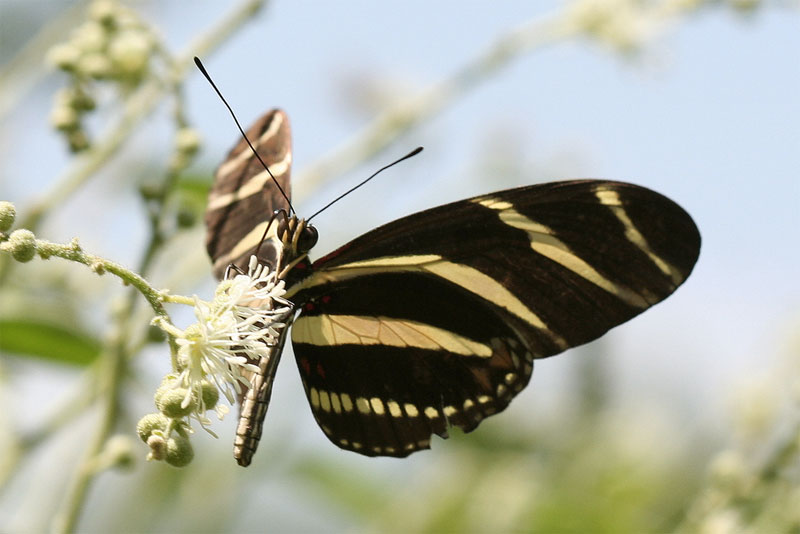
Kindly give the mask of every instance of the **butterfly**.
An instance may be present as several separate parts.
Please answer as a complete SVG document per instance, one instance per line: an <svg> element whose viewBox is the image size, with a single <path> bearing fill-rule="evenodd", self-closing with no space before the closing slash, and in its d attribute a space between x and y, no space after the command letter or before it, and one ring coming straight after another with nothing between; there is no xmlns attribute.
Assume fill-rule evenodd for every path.
<svg viewBox="0 0 800 534"><path fill-rule="evenodd" d="M504 410L530 380L534 362L593 340L672 294L688 278L699 255L701 237L691 217L676 203L656 192L630 183L600 180L561 181L499 191L429 209L380 226L312 263L308 254L318 239L315 227L295 215L289 206L291 158L290 126L285 112L271 109L246 132L256 151L274 177L274 181L244 139L237 143L216 172L206 214L207 248L218 278L232 265L246 270L250 255L257 253L258 261L279 274L286 284L286 297L300 313L290 317L269 357L255 363L260 366L244 399L233 452L240 465L249 465L260 438L276 369L289 329L299 372L313 415L326 436L338 447L365 455L402 457L429 447L433 434L446 438L451 425L469 433L485 418Z"/></svg>

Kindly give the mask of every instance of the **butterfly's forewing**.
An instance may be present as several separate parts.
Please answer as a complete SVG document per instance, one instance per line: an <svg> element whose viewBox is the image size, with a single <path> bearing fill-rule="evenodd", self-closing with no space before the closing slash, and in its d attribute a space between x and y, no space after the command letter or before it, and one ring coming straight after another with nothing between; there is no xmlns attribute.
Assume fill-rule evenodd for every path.
<svg viewBox="0 0 800 534"><path fill-rule="evenodd" d="M694 222L682 208L662 195L631 184L592 180L553 183L502 191L428 210L387 224L360 237L312 265L312 274L289 290L288 297L304 307L291 333L297 361L314 416L328 437L340 447L368 455L404 456L429 446L431 434L446 436L448 424L470 432L486 417L504 409L529 380L534 359L550 356L594 339L667 297L688 277L699 255L700 237Z"/></svg>
<svg viewBox="0 0 800 534"><path fill-rule="evenodd" d="M210 192L206 216L207 232L207 250L213 262L214 273L220 279L231 264L247 271L249 258L258 249L259 262L268 266L270 270L277 270L288 261L287 250L276 236L277 231L269 232L273 237L262 242L266 227L272 223L276 229L280 221L271 217L274 211L288 208L288 203L243 138L231 151L216 172L213 188ZM263 422L269 404L274 376L288 332L284 328L276 345L269 348L269 354L258 361L249 362L259 367L259 372L245 375L254 387L242 393L240 416L234 444L234 456L240 465L248 466L260 440ZM247 136L287 196L290 194L291 141L288 117L281 110L271 110L262 116L247 132Z"/></svg>
<svg viewBox="0 0 800 534"><path fill-rule="evenodd" d="M262 165L252 152L246 141L242 139L231 151L217 170L213 187L209 196L206 215L207 237L206 247L213 262L213 269L217 278L221 278L229 265L235 265L246 271L250 256L256 250L272 214L279 209L288 209L288 204ZM289 197L292 153L289 121L285 113L276 109L265 113L247 132L247 136L285 193ZM264 246L259 251L259 259L274 268L277 263L275 256L281 252Z"/></svg>

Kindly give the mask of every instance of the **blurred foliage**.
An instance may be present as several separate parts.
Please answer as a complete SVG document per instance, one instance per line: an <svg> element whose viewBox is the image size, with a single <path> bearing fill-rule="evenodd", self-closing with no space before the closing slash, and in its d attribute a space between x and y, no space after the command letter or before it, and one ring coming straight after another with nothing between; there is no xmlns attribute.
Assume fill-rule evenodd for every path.
<svg viewBox="0 0 800 534"><path fill-rule="evenodd" d="M70 328L39 321L18 319L4 320L0 319L0 351L28 356L33 356L57 363L86 366L91 363L98 357L102 344L92 336L78 332L74 325Z"/></svg>

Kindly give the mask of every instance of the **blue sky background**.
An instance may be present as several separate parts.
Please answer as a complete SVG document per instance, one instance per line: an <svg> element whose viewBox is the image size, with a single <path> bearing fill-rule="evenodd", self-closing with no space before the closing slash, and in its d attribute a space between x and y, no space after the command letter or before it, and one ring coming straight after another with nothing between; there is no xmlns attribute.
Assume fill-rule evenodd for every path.
<svg viewBox="0 0 800 534"><path fill-rule="evenodd" d="M631 181L658 190L678 202L696 219L704 241L696 272L672 298L611 333L602 343L622 404L659 406L686 424L717 427L739 384L760 375L795 350L800 303L800 15L785 7L765 7L747 18L727 8L709 8L673 25L635 58L623 58L593 41L573 40L522 56L499 74L453 102L445 111L398 140L391 148L329 186L297 200L299 214L309 214L384 163L420 144L426 151L315 219L321 236L317 257L379 224L424 208L497 189L553 179L600 177ZM204 62L245 124L270 107L283 107L292 120L295 168L298 172L354 135L376 113L353 102L358 84L381 82L401 100L454 72L510 28L563 7L559 2L425 2L282 2L277 1ZM77 234L89 250L131 264L146 234L125 178L126 169L163 165L170 134L167 108L141 130L114 163L52 219L40 233L51 240L67 240ZM14 201L21 210L63 170L69 159L59 139L46 128L49 100L60 79L54 74L25 97L0 123L0 198ZM265 433L292 426L302 443L345 463L353 461L328 443L308 412L291 355L288 351L278 375ZM186 86L191 120L207 142L197 169L215 167L238 136L225 110L198 74ZM169 45L178 50L228 8L226 2L147 2L139 7L145 17L159 25ZM527 419L557 407L552 399L569 395L569 372L582 354L538 363L531 385L509 409L513 417ZM486 174L487 163L501 157L523 171L511 178ZM162 366L153 377L167 369L164 351L149 358L147 365ZM57 13L60 3L36 2L42 13ZM190 292L210 291L210 278L200 287L180 288ZM14 3L0 0L0 16ZM201 248L202 234L191 236Z"/></svg>

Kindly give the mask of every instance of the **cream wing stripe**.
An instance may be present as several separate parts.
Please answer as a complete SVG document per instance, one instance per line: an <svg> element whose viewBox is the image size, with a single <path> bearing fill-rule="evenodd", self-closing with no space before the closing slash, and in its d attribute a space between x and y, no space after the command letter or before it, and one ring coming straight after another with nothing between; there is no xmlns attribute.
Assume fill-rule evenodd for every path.
<svg viewBox="0 0 800 534"><path fill-rule="evenodd" d="M598 272L582 258L574 253L565 243L555 236L555 232L548 227L531 219L511 208L509 204L494 198L482 197L474 201L484 206L496 210L501 221L507 225L527 232L532 249L538 253L552 260L631 305L640 308L645 308L650 304L643 296L620 284L613 282Z"/></svg>
<svg viewBox="0 0 800 534"><path fill-rule="evenodd" d="M246 146L239 154L223 163L217 170L217 175L226 174L230 172L239 165L254 155L248 146ZM282 125L284 117L283 113L276 113L268 128L258 139L253 145L257 149L270 138L275 135Z"/></svg>
<svg viewBox="0 0 800 534"><path fill-rule="evenodd" d="M443 350L464 356L491 357L492 353L491 347L445 330L425 324L407 320L392 319L384 317L345 315L300 316L295 322L292 332L293 343L304 343L319 346L348 345L382 345L398 347L411 347L434 350Z"/></svg>
<svg viewBox="0 0 800 534"><path fill-rule="evenodd" d="M235 247L226 254L219 257L213 264L214 270L222 267L226 267L231 264L235 260L250 250L255 249L261 241L262 237L266 228L270 224L271 220L267 220L257 225L237 243ZM276 238L278 224L274 224L264 240L265 242L272 238Z"/></svg>
<svg viewBox="0 0 800 534"><path fill-rule="evenodd" d="M663 273L670 278L675 285L681 284L683 277L681 272L653 252L649 244L630 219L623 206L618 193L616 191L599 188L595 192L596 196L601 203L609 208L624 226L626 238L645 253L650 259L659 269Z"/></svg>
<svg viewBox="0 0 800 534"><path fill-rule="evenodd" d="M537 328L562 349L569 348L569 343L549 328L544 321L501 284L491 277L472 267L447 261L437 255L411 255L384 257L349 263L317 273L304 281L290 288L285 297L291 299L292 295L303 289L331 282L373 274L392 272L428 272L449 281L474 294L503 308Z"/></svg>
<svg viewBox="0 0 800 534"><path fill-rule="evenodd" d="M266 184L271 181L271 177L266 170L255 175L251 178L241 187L234 192L212 196L209 200L207 210L214 210L222 208L255 194L262 194ZM284 160L270 164L270 170L275 177L279 176L287 172L291 165L291 153L287 153Z"/></svg>

